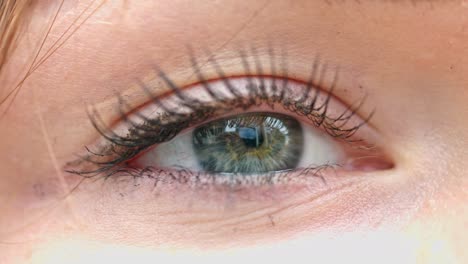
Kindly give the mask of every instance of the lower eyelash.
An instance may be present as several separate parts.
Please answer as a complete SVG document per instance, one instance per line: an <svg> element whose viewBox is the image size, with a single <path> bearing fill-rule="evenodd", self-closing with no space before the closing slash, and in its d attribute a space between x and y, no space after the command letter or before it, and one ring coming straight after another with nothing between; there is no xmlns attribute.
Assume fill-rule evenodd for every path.
<svg viewBox="0 0 468 264"><path fill-rule="evenodd" d="M136 180L142 178L153 180L153 186L156 188L161 185L170 185L175 186L179 185L196 189L206 186L210 186L220 188L227 188L231 190L238 188L273 185L277 186L289 184L296 184L301 185L319 181L321 184L326 185L325 172L331 172L336 174L336 170L341 166L335 165L325 164L327 165L316 166L284 171L280 171L256 174L220 173L216 174L197 172L182 168L174 169L164 169L152 167L148 167L141 169L125 167L116 168L104 177L105 181L114 176L117 178L126 178Z"/></svg>

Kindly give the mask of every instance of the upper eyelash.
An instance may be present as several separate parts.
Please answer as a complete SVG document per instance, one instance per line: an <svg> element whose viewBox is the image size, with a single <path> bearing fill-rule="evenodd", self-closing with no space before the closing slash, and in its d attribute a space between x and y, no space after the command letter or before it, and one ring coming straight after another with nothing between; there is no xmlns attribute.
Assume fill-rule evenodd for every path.
<svg viewBox="0 0 468 264"><path fill-rule="evenodd" d="M130 124L129 134L124 137L119 135L104 125L99 114L94 108L88 114L94 128L110 143L96 152L86 148L88 154L81 157L81 161L88 162L97 166L99 168L88 170L67 170L67 172L87 177L92 177L104 173L108 176L121 171L131 172L124 164L152 145L169 141L186 128L202 123L215 115L216 112L226 111L230 109L241 109L246 110L251 107L266 104L272 108L278 103L291 112L305 117L312 121L317 127L322 127L330 136L351 142L360 140L350 140L356 131L370 120L374 114L373 110L361 123L349 128L343 128L363 105L366 99L365 95L356 106L347 107L343 113L334 119L327 116L328 106L334 89L338 79L338 69L334 75L334 79L327 93L325 103L316 106L318 95L321 91L320 87L327 68L326 64L320 71L318 83L315 81L319 66L319 57L314 60L312 71L302 98L294 102L287 98L289 78L287 76L287 70L283 64L283 77L272 76L274 86L278 80L282 85L271 88L275 91L282 89L279 96L271 97L266 96L264 78L271 76L261 75L252 75L245 53L240 52L249 85L248 96L239 95L226 75L213 57L209 55L210 61L215 68L219 78L234 97L229 102L217 96L216 92L211 89L210 82L205 78L192 52L190 56L192 66L200 84L216 102L214 106L208 106L196 99L184 95L181 87L177 86L160 68L156 67L159 76L179 99L183 102L184 106L193 110L190 115L179 113L175 109L170 109L140 81L140 85L143 91L151 98L152 102L166 111L167 115L154 119L150 119L136 112L136 116L144 120L144 124L136 124L132 122L128 115L122 108L128 105L121 96L117 93L119 112L123 121ZM316 90L311 103L305 104L312 90ZM263 73L261 63L256 59L257 72ZM253 85L252 78L260 78L260 85ZM100 161L104 157L108 157L108 160ZM227 103L231 104L226 107Z"/></svg>

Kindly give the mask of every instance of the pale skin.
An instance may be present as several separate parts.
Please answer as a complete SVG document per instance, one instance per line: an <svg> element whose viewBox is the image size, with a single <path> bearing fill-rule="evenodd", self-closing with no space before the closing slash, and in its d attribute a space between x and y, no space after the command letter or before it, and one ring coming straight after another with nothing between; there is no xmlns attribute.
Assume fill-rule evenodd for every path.
<svg viewBox="0 0 468 264"><path fill-rule="evenodd" d="M222 1L109 1L98 8L63 45L27 78L11 106L0 121L0 263L127 263L131 261L150 263L160 259L196 262L252 262L259 259L331 263L353 262L374 263L466 263L467 203L468 131L468 8L465 1L411 2L343 1ZM204 72L208 79L218 77L209 65L205 50L210 50L228 76L245 74L238 51L255 49L258 59L268 66L271 60L270 48L287 54L288 72L292 78L308 81L311 63L317 55L333 69L339 69L339 80L333 95L346 104L351 104L367 93L367 103L358 113L363 116L375 109L376 113L368 125L373 131L373 138L395 164L394 168L354 175L357 180L348 185L323 190L313 195L303 192L296 194L285 192L274 198L245 200L221 201L200 190L189 192L172 189L160 189L156 195L150 181L120 182L84 181L74 190L81 177L66 173L63 168L80 152L99 138L86 113L88 105L94 105L108 124L118 122L120 114L116 110L116 93L124 94L131 107L138 107L148 102L148 97L136 84L136 80L145 80L157 96L166 91L153 76L156 64L181 86L197 82L188 55L188 46L192 48L197 60L208 65ZM28 68L60 3L51 1L37 6L31 22L0 79L0 93L2 97L15 87ZM92 1L66 1L44 46L46 51ZM272 67L264 67L264 74L272 74ZM97 2L83 16L99 6ZM0 107L4 114L8 101Z"/></svg>

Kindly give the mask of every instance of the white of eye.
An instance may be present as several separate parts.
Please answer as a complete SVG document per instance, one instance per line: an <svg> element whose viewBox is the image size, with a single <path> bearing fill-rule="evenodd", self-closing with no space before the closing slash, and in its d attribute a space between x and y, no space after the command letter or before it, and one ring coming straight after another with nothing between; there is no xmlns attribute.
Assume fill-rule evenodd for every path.
<svg viewBox="0 0 468 264"><path fill-rule="evenodd" d="M192 141L193 130L184 133L179 135L170 141L158 145L140 157L138 163L144 167L171 168L177 169L182 168L192 171L203 171L198 162L193 146ZM344 152L337 142L330 138L325 132L321 132L317 129L305 124L301 124L303 133L303 141L304 143L302 155L297 168L316 167L326 165L335 165L341 163L344 157Z"/></svg>

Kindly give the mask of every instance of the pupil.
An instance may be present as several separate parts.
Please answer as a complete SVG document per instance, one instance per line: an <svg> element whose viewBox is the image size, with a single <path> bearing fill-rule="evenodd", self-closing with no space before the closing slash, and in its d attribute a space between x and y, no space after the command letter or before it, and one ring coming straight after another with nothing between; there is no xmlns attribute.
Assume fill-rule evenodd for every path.
<svg viewBox="0 0 468 264"><path fill-rule="evenodd" d="M240 138L244 143L246 147L251 148L256 148L260 147L263 143L264 141L264 137L262 131L262 129L258 127L242 127L238 129L238 134Z"/></svg>

